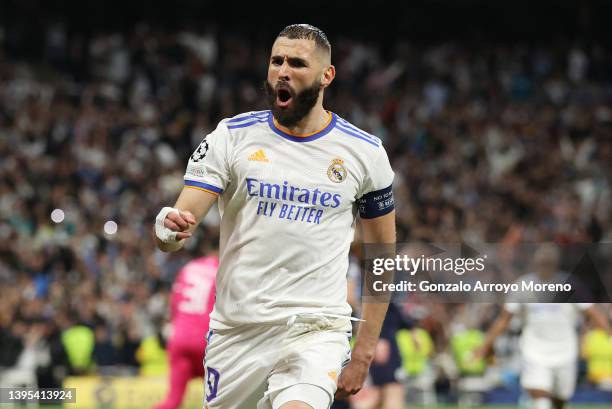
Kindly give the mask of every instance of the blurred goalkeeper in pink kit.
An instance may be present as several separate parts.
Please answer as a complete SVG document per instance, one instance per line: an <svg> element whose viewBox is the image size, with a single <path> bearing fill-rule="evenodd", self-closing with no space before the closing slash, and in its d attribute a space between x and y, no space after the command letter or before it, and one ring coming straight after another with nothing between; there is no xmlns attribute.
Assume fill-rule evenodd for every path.
<svg viewBox="0 0 612 409"><path fill-rule="evenodd" d="M206 338L209 328L209 315L213 307L215 299L215 279L219 261L216 252L206 257L196 259L185 265L179 273L173 285L171 299L171 313L172 333L168 345L168 352L170 364L169 391L163 403L157 405L154 409L175 409L181 405L187 384L190 380L204 375L203 359L207 342Z"/></svg>

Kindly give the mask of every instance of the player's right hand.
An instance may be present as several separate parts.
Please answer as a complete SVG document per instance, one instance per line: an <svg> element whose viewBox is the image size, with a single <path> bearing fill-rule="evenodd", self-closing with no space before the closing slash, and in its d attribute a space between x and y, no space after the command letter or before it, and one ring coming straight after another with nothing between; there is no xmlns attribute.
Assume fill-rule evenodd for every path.
<svg viewBox="0 0 612 409"><path fill-rule="evenodd" d="M192 233L189 230L191 226L197 224L194 216L191 212L178 210L173 208L166 207L161 210L156 219L156 227L155 231L157 236L161 241L166 243L171 242L176 242L191 237Z"/></svg>
<svg viewBox="0 0 612 409"><path fill-rule="evenodd" d="M174 212L169 213L164 221L164 226L169 229L178 233L176 235L177 241L185 238L191 237L192 233L188 231L191 225L195 225L196 221L194 216L191 212L187 211L180 211L179 209L178 213Z"/></svg>

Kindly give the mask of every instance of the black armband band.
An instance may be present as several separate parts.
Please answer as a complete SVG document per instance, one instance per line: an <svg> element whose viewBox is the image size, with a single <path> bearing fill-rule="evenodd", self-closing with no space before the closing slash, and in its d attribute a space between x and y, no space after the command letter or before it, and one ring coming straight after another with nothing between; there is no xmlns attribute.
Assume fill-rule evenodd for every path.
<svg viewBox="0 0 612 409"><path fill-rule="evenodd" d="M386 188L368 193L364 195L358 200L359 212L361 218L368 219L379 217L389 213L394 209L394 201L392 189L392 184Z"/></svg>

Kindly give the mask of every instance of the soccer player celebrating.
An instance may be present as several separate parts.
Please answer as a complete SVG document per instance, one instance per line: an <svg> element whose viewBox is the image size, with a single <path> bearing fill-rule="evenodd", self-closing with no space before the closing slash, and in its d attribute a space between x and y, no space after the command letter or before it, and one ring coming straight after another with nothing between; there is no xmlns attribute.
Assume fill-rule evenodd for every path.
<svg viewBox="0 0 612 409"><path fill-rule="evenodd" d="M612 331L606 317L595 305L584 303L579 304L535 303L506 303L502 312L489 329L483 347L475 353L475 358L483 357L492 350L495 339L507 329L514 315L521 315L523 327L519 346L522 361L521 384L530 396L532 409L562 409L574 393L577 374L577 363L579 348L577 329L581 312L588 316L597 326L602 328L612 335ZM543 244L534 254L536 273L524 276L523 280L534 280L538 282L557 282L566 277L559 272L560 252L555 244Z"/></svg>
<svg viewBox="0 0 612 409"><path fill-rule="evenodd" d="M331 46L324 33L314 26L299 24L286 27L277 37L272 47L265 87L270 110L246 113L222 120L214 131L207 135L190 159L185 176L185 186L173 208L166 207L157 215L155 231L159 248L165 251L179 250L217 199L221 216L220 237L220 263L217 276L216 299L210 322L211 331L205 361L205 408L327 409L335 397L344 398L360 389L368 373L387 308L387 303L368 303L362 307L362 319L352 354L349 345L351 311L347 301L348 250L353 239L356 217L359 212L364 243L395 243L395 214L391 187L394 175L380 140L323 108L323 93L335 78L335 69L331 62Z"/></svg>
<svg viewBox="0 0 612 409"><path fill-rule="evenodd" d="M204 341L209 325L209 315L213 307L215 279L218 265L218 255L211 251L207 256L196 259L186 264L179 273L173 285L171 297L171 312L172 334L169 341L168 346L170 368L169 389L165 400L154 408L156 409L175 409L180 406L189 380L203 376L203 369L202 362L206 345Z"/></svg>

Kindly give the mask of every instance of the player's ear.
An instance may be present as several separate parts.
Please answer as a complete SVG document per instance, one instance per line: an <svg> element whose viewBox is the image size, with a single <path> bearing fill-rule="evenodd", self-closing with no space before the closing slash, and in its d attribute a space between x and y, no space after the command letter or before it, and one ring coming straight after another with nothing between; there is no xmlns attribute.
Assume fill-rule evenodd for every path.
<svg viewBox="0 0 612 409"><path fill-rule="evenodd" d="M325 88L329 86L335 77L335 68L334 66L330 64L323 72L321 80L321 84L323 88Z"/></svg>

